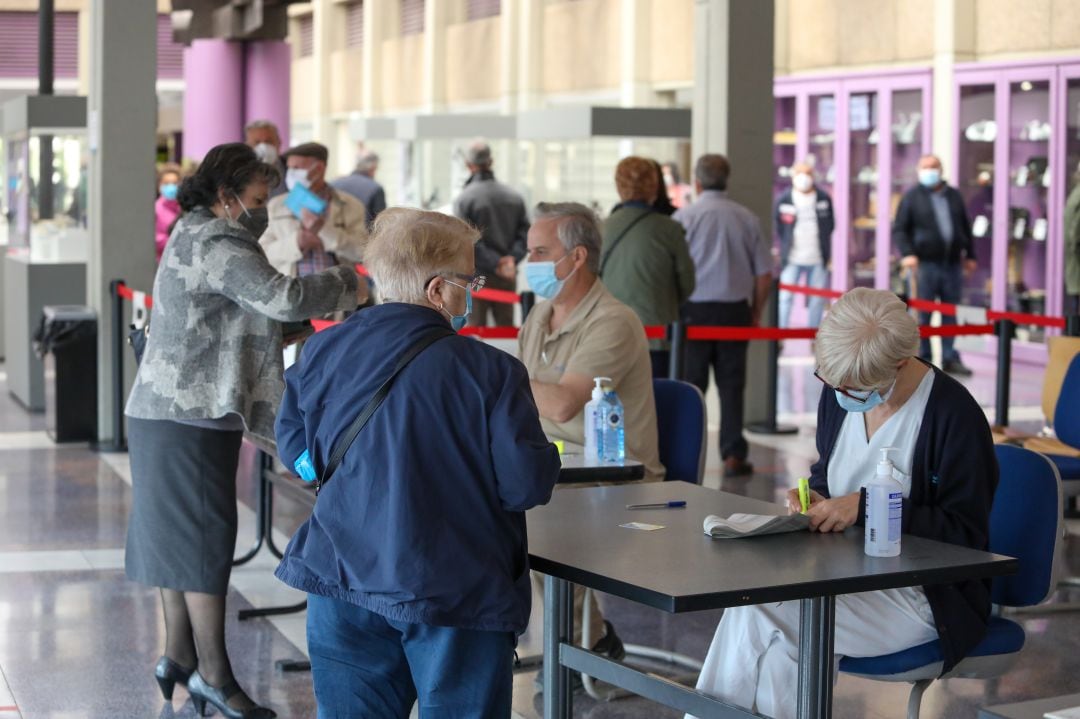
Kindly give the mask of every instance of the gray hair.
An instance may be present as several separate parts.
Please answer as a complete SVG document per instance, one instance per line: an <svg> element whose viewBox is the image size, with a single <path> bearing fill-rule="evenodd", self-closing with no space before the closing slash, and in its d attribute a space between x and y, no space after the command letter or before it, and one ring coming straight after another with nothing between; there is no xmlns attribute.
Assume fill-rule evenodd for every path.
<svg viewBox="0 0 1080 719"><path fill-rule="evenodd" d="M729 160L722 154L707 154L701 156L698 160L695 167L695 177L704 190L726 190L731 170Z"/></svg>
<svg viewBox="0 0 1080 719"><path fill-rule="evenodd" d="M468 164L483 168L491 167L492 162L492 156L491 149L487 142L480 140L475 140L467 149L465 153L465 159Z"/></svg>
<svg viewBox="0 0 1080 719"><path fill-rule="evenodd" d="M383 300L419 304L426 304L426 282L434 276L453 270L457 264L473 256L475 243L480 237L479 231L462 220L442 213L408 208L394 207L381 212L377 217L363 256Z"/></svg>
<svg viewBox="0 0 1080 719"><path fill-rule="evenodd" d="M370 174L376 171L379 165L380 159L378 154L371 150L366 150L359 155L356 168L357 173Z"/></svg>
<svg viewBox="0 0 1080 719"><path fill-rule="evenodd" d="M272 129L276 136L280 138L280 133L276 124L268 120L262 119L250 121L244 128L244 132L247 133L254 130L265 129Z"/></svg>
<svg viewBox="0 0 1080 719"><path fill-rule="evenodd" d="M887 291L864 288L856 288L843 295L831 308L818 329L815 346L815 352L819 374L824 381L833 386L847 386L861 390L886 390L896 378L897 364L917 354L920 342L919 327L906 306L897 296Z"/></svg>
<svg viewBox="0 0 1080 719"><path fill-rule="evenodd" d="M577 247L585 247L587 254L586 267L594 274L599 274L600 259L602 243L602 230L595 212L581 203L566 202L564 203L541 203L537 205L534 221L547 220L557 220L557 236L566 252L570 252Z"/></svg>

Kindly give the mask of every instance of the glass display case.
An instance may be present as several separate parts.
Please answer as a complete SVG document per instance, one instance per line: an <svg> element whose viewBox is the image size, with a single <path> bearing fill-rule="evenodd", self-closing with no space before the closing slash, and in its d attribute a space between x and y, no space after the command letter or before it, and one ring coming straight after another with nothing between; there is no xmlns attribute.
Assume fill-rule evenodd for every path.
<svg viewBox="0 0 1080 719"><path fill-rule="evenodd" d="M992 286L993 230L995 183L994 165L997 139L997 125L995 119L995 89L993 84L975 84L961 88L959 95L957 137L959 152L952 179L964 199L968 215L972 222L973 243L978 264L976 271L966 276L962 296L963 303L979 306L989 306Z"/></svg>
<svg viewBox="0 0 1080 719"><path fill-rule="evenodd" d="M809 111L808 144L805 154L805 160L814 168L816 184L833 196L836 178L836 116L837 106L835 94L822 94L809 97Z"/></svg>
<svg viewBox="0 0 1080 719"><path fill-rule="evenodd" d="M518 116L518 178L521 190L530 206L543 201L578 201L591 206L604 218L619 201L614 182L615 168L620 159L632 155L647 157L662 163L676 160L690 135L690 111L685 109L629 108L606 108L583 106L569 106L524 112Z"/></svg>
<svg viewBox="0 0 1080 719"><path fill-rule="evenodd" d="M1080 192L1080 142L1080 65L1062 71L1065 95L1065 101L1059 115L1064 117L1064 165L1062 172L1065 181L1061 185L1056 200L1063 208L1070 195L1074 192ZM1066 297L1063 311L1068 314L1080 314L1080 300ZM1063 238L1066 242L1069 238Z"/></svg>
<svg viewBox="0 0 1080 719"><path fill-rule="evenodd" d="M32 260L84 259L88 248L88 203L87 190L89 151L86 128L86 106L84 98L25 96L8 101L4 106L4 156L5 196L3 201L9 248L29 252Z"/></svg>
<svg viewBox="0 0 1080 719"><path fill-rule="evenodd" d="M793 96L779 96L775 98L774 109L773 164L774 168L773 183L773 198L775 199L790 187L791 177L791 167L797 162L796 147L797 143L796 118L797 99Z"/></svg>
<svg viewBox="0 0 1080 719"><path fill-rule="evenodd" d="M851 268L850 281L853 287L874 287L875 269L877 242L877 226L878 144L881 136L877 129L878 119L878 92L855 92L848 96L848 208L850 224L849 259Z"/></svg>

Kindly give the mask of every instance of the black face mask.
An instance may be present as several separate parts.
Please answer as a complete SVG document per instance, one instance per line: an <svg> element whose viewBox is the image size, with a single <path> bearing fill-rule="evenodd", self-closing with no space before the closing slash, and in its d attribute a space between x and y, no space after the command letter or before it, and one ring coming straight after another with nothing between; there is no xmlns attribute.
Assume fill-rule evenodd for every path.
<svg viewBox="0 0 1080 719"><path fill-rule="evenodd" d="M254 239L258 240L266 231L268 224L268 211L266 207L261 207L248 210L240 214L235 220L253 235Z"/></svg>

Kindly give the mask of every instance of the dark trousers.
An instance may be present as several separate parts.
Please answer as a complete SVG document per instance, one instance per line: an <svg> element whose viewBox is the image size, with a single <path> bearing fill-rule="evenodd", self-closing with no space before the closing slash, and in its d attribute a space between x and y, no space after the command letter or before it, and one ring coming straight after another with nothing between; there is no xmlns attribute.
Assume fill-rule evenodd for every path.
<svg viewBox="0 0 1080 719"><path fill-rule="evenodd" d="M689 341L685 343L684 362L684 378L706 393L709 383L709 371L712 367L719 395L721 416L719 443L722 458L746 459L749 447L743 436L744 396L746 381L747 342L731 341ZM744 302L716 302L686 303L681 310L685 325L724 326L751 326L751 314L749 304Z"/></svg>
<svg viewBox="0 0 1080 719"><path fill-rule="evenodd" d="M653 379L667 379L670 375L670 350L650 350L650 358L653 372L652 372Z"/></svg>
<svg viewBox="0 0 1080 719"><path fill-rule="evenodd" d="M918 298L923 300L938 301L955 304L960 302L964 278L960 263L932 262L919 262L918 269ZM954 337L941 337L942 349L942 364L960 360L959 356L954 347ZM928 362L931 358L930 338L922 338L920 346L920 356ZM940 319L943 325L956 324L956 317L943 314ZM921 325L929 325L932 313L920 312L920 321Z"/></svg>
<svg viewBox="0 0 1080 719"><path fill-rule="evenodd" d="M501 303L473 298L473 308L467 322L468 326L488 326L489 313L494 326L509 326L513 324L514 310L514 304ZM515 281L503 279L492 272L487 274L486 288L513 291L516 287Z"/></svg>
<svg viewBox="0 0 1080 719"><path fill-rule="evenodd" d="M511 716L515 637L509 632L478 631L394 621L350 603L316 595L308 595L307 636L319 719L343 719L362 716L366 719L406 719L418 698L420 715L426 719L480 719Z"/></svg>

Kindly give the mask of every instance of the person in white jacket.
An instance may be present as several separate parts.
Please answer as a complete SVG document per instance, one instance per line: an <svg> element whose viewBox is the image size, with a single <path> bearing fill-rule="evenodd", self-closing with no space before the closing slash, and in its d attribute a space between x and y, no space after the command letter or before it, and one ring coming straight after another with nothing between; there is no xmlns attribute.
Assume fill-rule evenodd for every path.
<svg viewBox="0 0 1080 719"><path fill-rule="evenodd" d="M325 210L317 214L305 208L299 217L287 206L288 193L272 198L268 204L268 226L259 241L273 267L283 274L294 276L307 276L338 265L361 263L368 236L365 207L361 201L346 193L338 191L325 182L328 151L324 145L312 142L295 146L285 153L286 184L291 192L298 183L326 202Z"/></svg>

